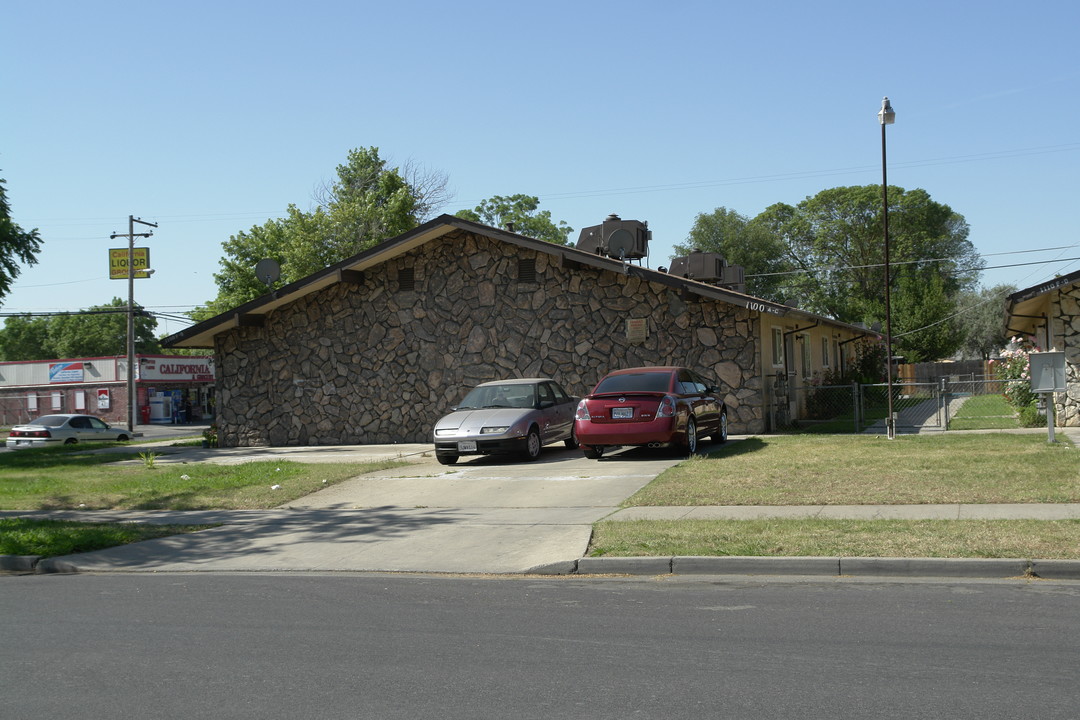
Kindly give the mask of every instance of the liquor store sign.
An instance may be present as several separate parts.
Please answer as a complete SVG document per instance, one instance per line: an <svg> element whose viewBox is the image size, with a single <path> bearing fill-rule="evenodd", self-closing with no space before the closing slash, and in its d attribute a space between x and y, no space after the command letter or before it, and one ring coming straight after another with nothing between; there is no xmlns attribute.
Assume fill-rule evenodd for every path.
<svg viewBox="0 0 1080 720"><path fill-rule="evenodd" d="M118 249L109 249L110 279L127 279L129 275L128 263L129 259L129 248L120 248ZM148 247L133 248L132 266L135 278L147 278L151 275L146 271L150 268Z"/></svg>

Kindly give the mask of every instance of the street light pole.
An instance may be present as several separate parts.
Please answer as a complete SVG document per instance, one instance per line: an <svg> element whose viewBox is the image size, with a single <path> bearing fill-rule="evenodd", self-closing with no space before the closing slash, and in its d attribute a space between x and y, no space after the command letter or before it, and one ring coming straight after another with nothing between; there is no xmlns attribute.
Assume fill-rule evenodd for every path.
<svg viewBox="0 0 1080 720"><path fill-rule="evenodd" d="M893 363L891 321L890 254L887 185L886 138L886 125L895 123L895 113L887 97L884 97L878 114L881 130L883 223L884 233L884 283L887 367L887 412L886 427L888 439L895 439L895 424L893 402Z"/></svg>

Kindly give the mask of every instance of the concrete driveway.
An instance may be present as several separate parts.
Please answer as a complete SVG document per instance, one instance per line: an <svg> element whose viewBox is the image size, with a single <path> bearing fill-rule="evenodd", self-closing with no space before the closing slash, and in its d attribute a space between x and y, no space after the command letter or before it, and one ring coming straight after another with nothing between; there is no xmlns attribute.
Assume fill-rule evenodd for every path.
<svg viewBox="0 0 1080 720"><path fill-rule="evenodd" d="M546 565L571 564L586 552L593 523L617 510L619 503L680 459L651 451L631 450L607 456L601 461L585 459L580 452L550 446L536 463L523 463L484 457L464 459L454 466L438 465L430 451L407 455L407 447L389 446L412 465L354 478L275 510L121 514L151 522L224 523L220 528L52 560L56 570L181 572L190 571L376 571L518 573ZM359 451L356 447L337 451L327 448L252 448L252 455L302 460L306 456L322 459ZM193 462L195 449L158 460ZM217 453L217 461L238 462L242 452ZM90 513L64 513L71 517L84 517ZM98 520L109 516L105 513L94 513Z"/></svg>

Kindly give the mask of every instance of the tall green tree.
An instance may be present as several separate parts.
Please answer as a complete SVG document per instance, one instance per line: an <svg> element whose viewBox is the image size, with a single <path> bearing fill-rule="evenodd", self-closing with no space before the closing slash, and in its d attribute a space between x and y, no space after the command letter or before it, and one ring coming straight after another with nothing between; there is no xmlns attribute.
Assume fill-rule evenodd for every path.
<svg viewBox="0 0 1080 720"><path fill-rule="evenodd" d="M22 315L8 318L0 334L0 353L5 361L22 361L84 357L119 356L127 353L127 326L126 301L114 297L110 303L89 307L80 312L67 315L43 316ZM161 346L154 333L158 321L151 316L142 314L142 308L136 305L135 330L135 348L137 353L161 353Z"/></svg>
<svg viewBox="0 0 1080 720"><path fill-rule="evenodd" d="M11 285L21 272L20 262L29 265L37 264L36 254L40 251L41 240L37 229L26 231L12 220L10 207L5 188L6 181L0 177L0 299L10 293Z"/></svg>
<svg viewBox="0 0 1080 720"><path fill-rule="evenodd" d="M50 348L55 358L109 356L125 355L127 351L127 302L119 298L113 298L110 303L87 308L84 314L49 317L48 335ZM157 323L154 317L142 314L142 307L136 306L136 315L134 322L136 353L161 353L161 347L154 333Z"/></svg>
<svg viewBox="0 0 1080 720"><path fill-rule="evenodd" d="M787 250L787 261L804 272L789 276L784 292L802 308L846 322L884 323L885 315L884 254L881 186L829 188L793 206L781 203L770 207L755 219L776 234ZM958 294L976 285L983 262L968 239L969 228L963 217L946 205L933 201L925 190L888 187L889 208L891 284L894 335L900 335L900 329L938 321L955 312ZM899 338L895 350L910 357L936 359L953 354L959 348L962 337L954 329L939 331L948 337L929 342L928 336L912 333Z"/></svg>
<svg viewBox="0 0 1080 720"><path fill-rule="evenodd" d="M964 331L964 340L961 350L964 358L988 360L1006 347L1009 335L1006 325L1006 318L1004 310L1005 298L1018 290L1014 285L1002 284L989 288L981 288L977 290L967 290L961 293L958 299L959 318Z"/></svg>
<svg viewBox="0 0 1080 720"><path fill-rule="evenodd" d="M515 233L561 245L567 245L573 229L563 221L553 222L550 211L539 211L539 197L521 194L509 196L496 196L484 200L472 210L465 209L455 213L457 217L495 227L505 228L511 223Z"/></svg>
<svg viewBox="0 0 1080 720"><path fill-rule="evenodd" d="M785 303L789 299L784 290L787 277L779 274L792 269L787 250L779 236L763 222L752 220L737 212L723 207L718 207L712 212L698 214L688 236L686 244L678 244L674 246L675 253L685 255L695 250L719 253L729 264L742 266L745 272L747 292L754 296Z"/></svg>
<svg viewBox="0 0 1080 720"><path fill-rule="evenodd" d="M49 342L48 331L49 318L26 314L6 318L4 327L0 332L0 360L9 361L24 361L54 358Z"/></svg>
<svg viewBox="0 0 1080 720"><path fill-rule="evenodd" d="M293 282L415 227L445 197L445 181L432 174L418 175L416 186L379 156L378 147L351 150L346 161L336 168L336 179L319 193L319 205L307 213L290 204L286 216L235 234L222 244L226 255L220 260L221 271L214 275L218 288L218 296L191 315L195 320L204 319L252 300L267 292L267 286L256 276L255 267L260 259L274 259L280 264L281 274L278 284Z"/></svg>

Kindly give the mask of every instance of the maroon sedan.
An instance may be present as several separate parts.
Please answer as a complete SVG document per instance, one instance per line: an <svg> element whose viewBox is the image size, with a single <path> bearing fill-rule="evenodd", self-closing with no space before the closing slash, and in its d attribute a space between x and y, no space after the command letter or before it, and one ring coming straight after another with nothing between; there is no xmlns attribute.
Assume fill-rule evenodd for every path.
<svg viewBox="0 0 1080 720"><path fill-rule="evenodd" d="M598 383L591 393L579 402L576 413L575 432L580 446L588 458L599 459L609 447L620 446L679 447L691 455L697 453L698 436L710 436L716 444L727 440L727 412L718 388L687 368L669 366L632 368L611 372Z"/></svg>

